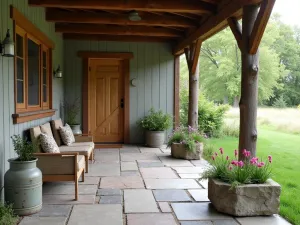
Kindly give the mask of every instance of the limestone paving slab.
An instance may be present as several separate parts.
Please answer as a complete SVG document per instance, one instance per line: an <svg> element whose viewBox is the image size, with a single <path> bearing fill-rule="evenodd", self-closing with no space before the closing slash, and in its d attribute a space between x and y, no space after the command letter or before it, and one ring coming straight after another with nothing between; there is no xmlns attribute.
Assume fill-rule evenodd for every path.
<svg viewBox="0 0 300 225"><path fill-rule="evenodd" d="M174 169L177 173L184 174L199 174L204 172L205 168L203 167L172 167L172 169Z"/></svg>
<svg viewBox="0 0 300 225"><path fill-rule="evenodd" d="M153 153L121 153L121 161L126 162L134 161L139 160L159 160L157 156Z"/></svg>
<svg viewBox="0 0 300 225"><path fill-rule="evenodd" d="M164 164L160 161L153 161L141 160L136 161L138 162L138 167L143 168L147 168L151 167L149 168L156 167L164 167Z"/></svg>
<svg viewBox="0 0 300 225"><path fill-rule="evenodd" d="M176 216L178 220L207 220L226 219L231 218L230 216L223 214L217 212L210 203L172 203L171 205Z"/></svg>
<svg viewBox="0 0 300 225"><path fill-rule="evenodd" d="M231 219L227 219L225 220L215 220L213 221L213 225L241 225L237 222L235 221L237 220Z"/></svg>
<svg viewBox="0 0 300 225"><path fill-rule="evenodd" d="M46 205L44 204L41 211L30 216L35 217L68 217L70 213L72 206L70 205Z"/></svg>
<svg viewBox="0 0 300 225"><path fill-rule="evenodd" d="M123 200L123 196L119 195L120 196L100 196L100 199L99 204L122 204Z"/></svg>
<svg viewBox="0 0 300 225"><path fill-rule="evenodd" d="M153 168L140 168L140 172L141 172L143 178L158 178L156 179L165 178L178 178L178 177L171 168L165 167L157 167Z"/></svg>
<svg viewBox="0 0 300 225"><path fill-rule="evenodd" d="M120 149L120 153L141 153L139 149L137 147L135 148L122 148Z"/></svg>
<svg viewBox="0 0 300 225"><path fill-rule="evenodd" d="M18 224L21 225L42 225L65 225L67 220L67 217L24 217L20 223Z"/></svg>
<svg viewBox="0 0 300 225"><path fill-rule="evenodd" d="M119 156L119 151L111 152L105 152L97 151L94 155L95 163L104 162L118 162L120 161Z"/></svg>
<svg viewBox="0 0 300 225"><path fill-rule="evenodd" d="M181 190L153 190L154 198L155 196L156 201L161 202L174 202L187 201L191 201L191 199L186 192L187 191Z"/></svg>
<svg viewBox="0 0 300 225"><path fill-rule="evenodd" d="M194 173L196 174L192 173L180 173L178 174L180 178L185 179L199 179L201 176L201 174Z"/></svg>
<svg viewBox="0 0 300 225"><path fill-rule="evenodd" d="M203 188L207 189L208 187L208 179L201 179L203 180L198 180L198 181Z"/></svg>
<svg viewBox="0 0 300 225"><path fill-rule="evenodd" d="M158 148L149 148L141 147L143 148L139 148L142 154L143 153L156 153L154 154L158 153L162 153L162 151Z"/></svg>
<svg viewBox="0 0 300 225"><path fill-rule="evenodd" d="M95 195L79 195L78 201L75 201L75 196L73 195L43 195L42 199L43 201L43 205L47 204L64 205L69 205L88 204L94 204L95 200Z"/></svg>
<svg viewBox="0 0 300 225"><path fill-rule="evenodd" d="M191 195L194 199L196 201L205 202L209 202L210 200L208 198L208 193L207 189L200 189L198 190L188 190Z"/></svg>
<svg viewBox="0 0 300 225"><path fill-rule="evenodd" d="M79 182L78 184L81 185L98 185L100 181L100 177L85 177L85 181L83 183L80 179ZM74 185L74 181L65 181L67 182L61 181L63 182L55 182L55 184L71 185ZM50 185L53 182L49 182ZM46 182L45 183L46 185Z"/></svg>
<svg viewBox="0 0 300 225"><path fill-rule="evenodd" d="M190 161L181 159L176 159L171 157L171 155L165 155L163 156L159 156L159 158L165 166L175 166L190 167L194 167L194 166Z"/></svg>
<svg viewBox="0 0 300 225"><path fill-rule="evenodd" d="M192 160L190 161L193 165L198 166L205 166L203 167L209 166L209 164L206 160L202 159L198 160Z"/></svg>
<svg viewBox="0 0 300 225"><path fill-rule="evenodd" d="M123 225L122 206L119 204L97 204L95 205L75 205L73 209L69 220L68 225L81 225L85 224L92 225L106 224L113 225Z"/></svg>
<svg viewBox="0 0 300 225"><path fill-rule="evenodd" d="M121 171L133 171L138 170L137 163L135 162L121 162Z"/></svg>
<svg viewBox="0 0 300 225"><path fill-rule="evenodd" d="M101 179L100 188L115 189L129 189L144 188L144 184L142 178L139 176L120 176L116 177L104 177Z"/></svg>
<svg viewBox="0 0 300 225"><path fill-rule="evenodd" d="M158 203L160 208L163 213L173 212L172 211L172 210L168 202L160 202Z"/></svg>
<svg viewBox="0 0 300 225"><path fill-rule="evenodd" d="M172 214L170 213L151 213L147 214L128 214L127 217L127 225L177 225L177 224Z"/></svg>
<svg viewBox="0 0 300 225"><path fill-rule="evenodd" d="M53 183L51 184L48 183L48 184L43 185L43 194L46 195L66 195L75 194L75 189L74 184L70 184L66 185ZM78 191L79 195L91 195L96 194L98 186L99 185L81 185L78 187Z"/></svg>
<svg viewBox="0 0 300 225"><path fill-rule="evenodd" d="M242 225L261 225L259 224L268 225L292 225L284 219L278 215L274 215L272 216L268 216L246 217L237 217L236 220Z"/></svg>
<svg viewBox="0 0 300 225"><path fill-rule="evenodd" d="M137 190L124 190L124 199L125 213L140 213L155 212L159 212L156 202L151 191L152 190L147 190L139 189Z"/></svg>
<svg viewBox="0 0 300 225"><path fill-rule="evenodd" d="M121 176L141 176L139 172L140 171L121 171Z"/></svg>
<svg viewBox="0 0 300 225"><path fill-rule="evenodd" d="M182 221L181 220L180 225L212 225L214 224L210 221Z"/></svg>
<svg viewBox="0 0 300 225"><path fill-rule="evenodd" d="M99 196L116 196L123 195L123 194L122 190L118 189L98 189L97 194Z"/></svg>
<svg viewBox="0 0 300 225"><path fill-rule="evenodd" d="M147 189L197 189L201 188L197 182L195 180L191 179L144 179L146 186Z"/></svg>
<svg viewBox="0 0 300 225"><path fill-rule="evenodd" d="M120 163L112 162L110 163L94 163L89 165L89 172L85 174L86 177L97 176L97 177L114 176L120 176Z"/></svg>

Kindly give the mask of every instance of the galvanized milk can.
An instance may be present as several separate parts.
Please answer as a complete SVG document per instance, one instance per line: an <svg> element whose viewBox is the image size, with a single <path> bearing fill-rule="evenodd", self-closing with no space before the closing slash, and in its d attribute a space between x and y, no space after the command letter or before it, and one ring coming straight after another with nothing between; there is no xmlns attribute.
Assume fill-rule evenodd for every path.
<svg viewBox="0 0 300 225"><path fill-rule="evenodd" d="M42 206L42 174L40 170L36 166L37 159L30 161L18 161L15 159L9 159L8 161L10 164L10 169L6 173L4 179L5 202L12 205L13 209L16 214L22 216L33 214L41 210Z"/></svg>

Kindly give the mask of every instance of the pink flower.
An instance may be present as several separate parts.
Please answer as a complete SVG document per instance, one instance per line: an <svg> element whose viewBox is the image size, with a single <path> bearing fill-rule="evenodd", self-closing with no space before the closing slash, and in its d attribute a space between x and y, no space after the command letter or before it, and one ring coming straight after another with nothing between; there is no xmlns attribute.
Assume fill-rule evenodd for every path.
<svg viewBox="0 0 300 225"><path fill-rule="evenodd" d="M242 152L245 157L250 157L251 153L251 152L246 150L245 148L243 151L244 152Z"/></svg>
<svg viewBox="0 0 300 225"><path fill-rule="evenodd" d="M237 157L238 153L237 149L236 151L235 149L234 152L235 157Z"/></svg>
<svg viewBox="0 0 300 225"><path fill-rule="evenodd" d="M217 152L213 153L216 155L214 156L218 156L218 153Z"/></svg>
<svg viewBox="0 0 300 225"><path fill-rule="evenodd" d="M271 164L272 162L272 156L270 154L268 157L268 160Z"/></svg>
<svg viewBox="0 0 300 225"><path fill-rule="evenodd" d="M238 164L239 167L243 167L244 165L243 161L239 161Z"/></svg>
<svg viewBox="0 0 300 225"><path fill-rule="evenodd" d="M223 155L223 151L224 153L223 148L221 148L219 149L221 154Z"/></svg>
<svg viewBox="0 0 300 225"><path fill-rule="evenodd" d="M260 168L264 166L266 164L263 162L261 162L257 164L257 167Z"/></svg>
<svg viewBox="0 0 300 225"><path fill-rule="evenodd" d="M238 161L236 160L232 160L231 164L237 166L238 166Z"/></svg>
<svg viewBox="0 0 300 225"><path fill-rule="evenodd" d="M228 161L229 160L229 156L226 156L226 160Z"/></svg>
<svg viewBox="0 0 300 225"><path fill-rule="evenodd" d="M215 160L215 156L212 156L212 160Z"/></svg>
<svg viewBox="0 0 300 225"><path fill-rule="evenodd" d="M250 162L252 165L256 165L258 161L258 158L257 157L253 157L250 161Z"/></svg>
<svg viewBox="0 0 300 225"><path fill-rule="evenodd" d="M231 171L233 169L232 166L229 166L228 170L229 169Z"/></svg>

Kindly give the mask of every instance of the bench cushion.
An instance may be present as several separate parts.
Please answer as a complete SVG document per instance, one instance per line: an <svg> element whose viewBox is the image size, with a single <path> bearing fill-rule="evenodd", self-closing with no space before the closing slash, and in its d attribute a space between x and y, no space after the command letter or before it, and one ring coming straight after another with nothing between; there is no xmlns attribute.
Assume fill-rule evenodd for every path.
<svg viewBox="0 0 300 225"><path fill-rule="evenodd" d="M51 136L45 133L41 133L39 137L42 148L43 151L47 153L60 153L59 150L59 149L53 137L54 136Z"/></svg>
<svg viewBox="0 0 300 225"><path fill-rule="evenodd" d="M92 154L93 148L94 147L88 146L75 146L77 147L73 146L60 146L59 149L61 153L68 152L77 152L81 155L90 156L91 152Z"/></svg>
<svg viewBox="0 0 300 225"><path fill-rule="evenodd" d="M53 120L50 122L51 124L53 135L56 142L58 146L61 146L62 144L62 142L59 131L59 128L63 126L62 120L60 119L56 119L58 120Z"/></svg>
<svg viewBox="0 0 300 225"><path fill-rule="evenodd" d="M67 123L63 128L63 126L59 128L59 132L63 143L66 145L70 146L71 144L75 142L75 138L73 132L71 128Z"/></svg>
<svg viewBox="0 0 300 225"><path fill-rule="evenodd" d="M77 142L73 143L69 146L73 147L84 146L88 146L92 148L96 147L95 146L93 142Z"/></svg>
<svg viewBox="0 0 300 225"><path fill-rule="evenodd" d="M38 139L40 134L42 133L40 127L41 126L37 126L37 127L30 128L30 131L31 141L34 142L36 141L37 143L37 152L40 152L41 154L42 150L41 145L39 139Z"/></svg>
<svg viewBox="0 0 300 225"><path fill-rule="evenodd" d="M46 123L40 126L41 130L41 132L47 134L49 136L53 137L52 131L51 128L49 121L48 123Z"/></svg>

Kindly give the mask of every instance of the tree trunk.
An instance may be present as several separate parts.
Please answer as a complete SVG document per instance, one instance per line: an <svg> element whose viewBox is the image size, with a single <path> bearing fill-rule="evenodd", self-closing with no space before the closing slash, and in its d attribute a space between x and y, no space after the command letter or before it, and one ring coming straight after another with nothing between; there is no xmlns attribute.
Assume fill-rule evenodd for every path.
<svg viewBox="0 0 300 225"><path fill-rule="evenodd" d="M256 156L257 129L257 115L258 93L258 81L259 59L259 51L254 55L249 54L249 38L251 34L253 27L255 21L258 13L259 6L253 5L244 6L243 11L242 46L242 71L241 88L240 111L240 125L239 148L239 160L245 160L242 151L245 149L251 152L251 156Z"/></svg>
<svg viewBox="0 0 300 225"><path fill-rule="evenodd" d="M234 98L233 105L234 109L235 108L239 107L239 100L240 100L239 96L235 96Z"/></svg>
<svg viewBox="0 0 300 225"><path fill-rule="evenodd" d="M198 98L199 80L199 63L198 61L197 66L195 71L195 75L190 72L189 73L189 104L188 121L188 125L192 127L193 128L198 129Z"/></svg>

